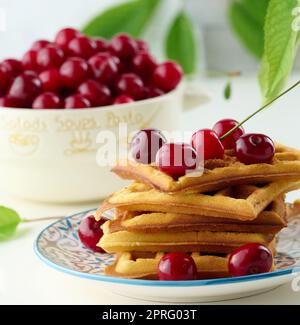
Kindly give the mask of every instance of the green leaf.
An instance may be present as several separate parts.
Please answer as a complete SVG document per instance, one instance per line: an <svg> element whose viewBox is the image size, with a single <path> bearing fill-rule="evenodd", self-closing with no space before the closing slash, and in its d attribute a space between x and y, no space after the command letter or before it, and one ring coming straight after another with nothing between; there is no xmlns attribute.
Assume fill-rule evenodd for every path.
<svg viewBox="0 0 300 325"><path fill-rule="evenodd" d="M116 34L122 32L127 33L135 37L139 37L154 13L161 0L136 0L134 1L130 1L111 8L101 13L90 21L86 25L82 30L83 33L89 36L94 36L103 37L108 39L112 38Z"/></svg>
<svg viewBox="0 0 300 325"><path fill-rule="evenodd" d="M264 23L267 10L268 6L270 0L234 0L229 7L228 15L230 24L233 30L236 34L240 40L243 45L248 49L250 53L259 58L263 55L264 41Z"/></svg>
<svg viewBox="0 0 300 325"><path fill-rule="evenodd" d="M186 74L191 74L196 72L197 68L197 53L198 55L197 47L196 38L194 34L193 26L189 18L184 11L181 11L176 17L171 26L167 34L165 48L166 54L169 59L174 60L180 64Z"/></svg>
<svg viewBox="0 0 300 325"><path fill-rule="evenodd" d="M0 206L0 240L8 237L14 234L16 229L18 225L21 221L21 219L16 211L13 210L3 206Z"/></svg>
<svg viewBox="0 0 300 325"><path fill-rule="evenodd" d="M226 84L225 88L224 89L224 97L226 100L230 99L232 90L231 81L229 80Z"/></svg>
<svg viewBox="0 0 300 325"><path fill-rule="evenodd" d="M269 101L278 95L284 86L287 78L292 69L296 53L299 33L292 30L292 23L295 18L292 14L292 10L297 6L298 2L297 0L287 0L283 1L279 0L270 0L270 4L267 13L265 25L265 36L264 55L262 59L259 76L259 80L263 97L265 102Z"/></svg>

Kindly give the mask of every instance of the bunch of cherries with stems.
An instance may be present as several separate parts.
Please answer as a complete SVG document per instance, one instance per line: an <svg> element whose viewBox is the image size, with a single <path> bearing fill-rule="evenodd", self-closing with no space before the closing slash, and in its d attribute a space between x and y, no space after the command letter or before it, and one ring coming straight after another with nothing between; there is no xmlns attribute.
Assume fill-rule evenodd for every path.
<svg viewBox="0 0 300 325"><path fill-rule="evenodd" d="M191 145L187 144L182 144L166 143L166 139L160 131L153 129L142 130L136 134L132 141L131 146L133 158L138 162L144 164L148 164L156 160L156 162L160 170L176 178L183 175L190 169L195 169L197 165L197 151L202 150L204 154L204 159L222 159L225 149L234 149L238 159L245 164L266 163L271 163L275 150L274 143L268 136L261 134L246 134L242 126L244 123L300 84L300 80L269 102L264 105L240 123L232 119L227 119L217 122L212 129L199 130L192 136ZM234 250L228 257L228 268L229 274L233 277L251 275L260 273L269 272L273 264L273 256L270 250L264 245L257 243L249 243ZM188 254L181 252L172 252L164 255L161 259L158 265L157 274L159 280L171 281L190 280L198 280L198 274L196 265L192 257ZM99 221L95 220L94 216L90 216L82 220L79 229L79 235L84 245L97 252L103 252L102 249L96 246L103 234L101 226L106 220L103 218ZM175 157L176 153L189 157L190 161L186 162L182 162L182 165L175 164ZM168 166L163 165L165 155L168 156Z"/></svg>
<svg viewBox="0 0 300 325"><path fill-rule="evenodd" d="M181 67L173 61L164 62L159 64L150 53L147 43L139 39L135 39L125 34L118 34L109 41L101 38L92 38L81 34L78 30L71 28L64 28L57 33L53 42L46 40L39 40L33 43L31 47L24 55L21 60L9 59L0 62L0 106L5 107L42 109L77 108L84 108L104 106L112 104L121 104L160 96L173 90L181 81L183 74Z"/></svg>

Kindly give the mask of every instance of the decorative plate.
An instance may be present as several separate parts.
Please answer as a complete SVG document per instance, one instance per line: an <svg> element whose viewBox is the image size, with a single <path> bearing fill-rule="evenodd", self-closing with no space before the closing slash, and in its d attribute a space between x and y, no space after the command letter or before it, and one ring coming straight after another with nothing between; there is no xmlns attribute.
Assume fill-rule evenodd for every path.
<svg viewBox="0 0 300 325"><path fill-rule="evenodd" d="M281 231L278 240L277 248L278 252L275 261L277 270L273 272L249 276L229 278L188 281L161 281L130 279L111 277L104 274L105 267L113 262L114 256L110 254L95 253L82 245L78 237L77 230L81 219L88 215L94 214L95 210L90 210L67 217L50 225L41 232L37 238L34 245L35 252L41 260L53 268L66 273L88 279L100 281L108 290L126 296L147 300L170 302L194 302L217 301L242 297L264 292L288 282L292 283L296 281L300 283L300 243L300 217L292 220L287 228ZM108 212L105 216L111 219L112 213Z"/></svg>

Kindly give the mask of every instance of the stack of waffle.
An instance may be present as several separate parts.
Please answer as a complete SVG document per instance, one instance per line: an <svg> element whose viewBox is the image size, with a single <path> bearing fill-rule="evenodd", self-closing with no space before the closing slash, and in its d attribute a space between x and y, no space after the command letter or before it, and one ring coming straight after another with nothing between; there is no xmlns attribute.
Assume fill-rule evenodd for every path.
<svg viewBox="0 0 300 325"><path fill-rule="evenodd" d="M228 277L227 256L235 249L245 244L254 242L264 244L275 254L275 245L276 235L286 224L286 212L285 193L300 188L300 152L281 145L276 145L276 151L272 164L262 164L244 165L237 160L232 151L227 150L223 160L209 160L205 162L204 174L200 176L187 175L176 180L160 171L156 166L139 164L128 161L115 166L112 170L122 178L133 180L132 184L107 198L95 215L98 220L106 210L115 209L115 217L103 225L104 235L98 245L108 252L118 254L115 263L106 269L106 274L129 278L156 279L159 260L165 252L185 252L191 254L196 264L200 278Z"/></svg>

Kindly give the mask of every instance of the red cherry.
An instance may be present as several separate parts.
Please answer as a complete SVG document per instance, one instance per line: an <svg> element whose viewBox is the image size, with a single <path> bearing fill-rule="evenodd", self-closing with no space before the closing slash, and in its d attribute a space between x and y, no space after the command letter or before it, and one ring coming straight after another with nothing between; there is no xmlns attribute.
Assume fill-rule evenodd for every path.
<svg viewBox="0 0 300 325"><path fill-rule="evenodd" d="M24 70L31 70L36 71L38 70L37 57L37 51L30 50L26 52L22 58L22 65Z"/></svg>
<svg viewBox="0 0 300 325"><path fill-rule="evenodd" d="M132 63L133 67L133 71L140 76L145 79L148 79L151 75L152 77L153 72L157 65L156 60L147 52L142 51L137 54L133 59Z"/></svg>
<svg viewBox="0 0 300 325"><path fill-rule="evenodd" d="M152 98L161 96L165 94L162 90L153 86L150 86L145 88L145 92L146 98Z"/></svg>
<svg viewBox="0 0 300 325"><path fill-rule="evenodd" d="M32 108L35 109L49 109L56 108L54 109L61 108L62 108L62 104L60 99L55 93L49 92L45 92L40 95L33 101Z"/></svg>
<svg viewBox="0 0 300 325"><path fill-rule="evenodd" d="M79 226L78 231L78 235L81 241L86 247L91 249L96 252L102 253L105 251L98 247L97 245L103 235L103 230L102 232L101 225L107 221L103 218L98 221L95 220L94 216L90 216L83 218Z"/></svg>
<svg viewBox="0 0 300 325"><path fill-rule="evenodd" d="M134 102L134 99L129 96L125 95L119 95L121 96L117 96L114 100L113 104L121 104Z"/></svg>
<svg viewBox="0 0 300 325"><path fill-rule="evenodd" d="M168 61L158 65L154 71L153 76L153 84L159 88L166 92L168 92L176 88L176 87L182 79L183 73L181 66L176 63L172 61Z"/></svg>
<svg viewBox="0 0 300 325"><path fill-rule="evenodd" d="M39 79L41 80L44 91L57 92L61 89L62 85L62 82L59 70L55 69L50 69L52 70L47 70L40 73L39 75Z"/></svg>
<svg viewBox="0 0 300 325"><path fill-rule="evenodd" d="M142 99L144 96L144 84L141 78L135 74L133 73L127 73L122 75L119 79L116 84L116 90L119 95L123 94L131 97L136 100Z"/></svg>
<svg viewBox="0 0 300 325"><path fill-rule="evenodd" d="M197 167L199 163L198 157L196 152L194 148L188 144L182 143L167 143L162 146L158 151L156 157L156 164L161 171L171 176L176 179L184 175L190 171L194 171Z"/></svg>
<svg viewBox="0 0 300 325"><path fill-rule="evenodd" d="M0 90L5 92L7 90L11 83L13 78L13 72L6 67L2 62L0 65Z"/></svg>
<svg viewBox="0 0 300 325"><path fill-rule="evenodd" d="M196 280L198 275L197 270L196 264L191 256L185 253L181 252L175 252L173 253L169 253L164 255L161 259L158 265L158 279L164 281L177 281Z"/></svg>
<svg viewBox="0 0 300 325"><path fill-rule="evenodd" d="M68 47L70 41L75 38L80 36L81 35L80 32L75 29L71 28L64 28L57 33L55 37L55 41L56 45L63 49L65 51L67 51Z"/></svg>
<svg viewBox="0 0 300 325"><path fill-rule="evenodd" d="M192 145L195 150L196 150L199 157L203 157L204 160L213 159L222 159L224 155L224 148L216 133L212 130L208 129L203 129L194 133L192 137Z"/></svg>
<svg viewBox="0 0 300 325"><path fill-rule="evenodd" d="M143 164L149 164L155 161L158 150L166 143L166 139L162 133L162 132L156 129L143 129L136 133L131 142L130 148L133 159L137 162Z"/></svg>
<svg viewBox="0 0 300 325"><path fill-rule="evenodd" d="M91 56L95 54L97 49L96 44L94 40L85 36L80 36L71 40L68 46L68 52L71 56L80 57L86 59L90 58Z"/></svg>
<svg viewBox="0 0 300 325"><path fill-rule="evenodd" d="M8 92L8 97L12 98L21 102L24 108L30 108L33 100L35 98L40 94L42 90L42 86L41 82L35 73L29 71L25 71L14 80Z"/></svg>
<svg viewBox="0 0 300 325"><path fill-rule="evenodd" d="M0 98L0 107L17 108L21 108L23 107L22 103L23 102L16 99L8 97L4 97Z"/></svg>
<svg viewBox="0 0 300 325"><path fill-rule="evenodd" d="M275 146L272 140L268 136L261 134L245 134L239 138L236 142L235 152L238 160L243 163L246 164L271 163L275 153Z"/></svg>
<svg viewBox="0 0 300 325"><path fill-rule="evenodd" d="M110 84L114 81L118 74L119 70L120 60L116 57L106 52L102 52L104 53L99 53L94 56L90 58L88 62L91 68L94 78L98 81L104 84Z"/></svg>
<svg viewBox="0 0 300 325"><path fill-rule="evenodd" d="M74 94L76 95L72 95L66 98L64 102L64 107L67 109L74 109L87 108L91 107L91 105L90 101L86 98L79 94Z"/></svg>
<svg viewBox="0 0 300 325"><path fill-rule="evenodd" d="M215 131L219 138L220 138L229 131L233 128L238 125L238 121L231 119L224 119L219 121L214 125L213 130L214 131ZM223 140L221 140L223 145L225 149L233 149L235 148L235 144L238 138L239 138L245 133L244 128L241 126Z"/></svg>
<svg viewBox="0 0 300 325"><path fill-rule="evenodd" d="M104 85L101 84L94 80L90 79L82 83L78 88L78 93L88 99L93 107L109 105L111 102L112 98L110 89Z"/></svg>
<svg viewBox="0 0 300 325"><path fill-rule="evenodd" d="M95 52L97 53L106 51L108 47L107 41L103 38L99 37L98 38L94 38L94 41L96 46L96 50Z"/></svg>
<svg viewBox="0 0 300 325"><path fill-rule="evenodd" d="M37 63L40 69L43 70L48 70L54 68L59 68L63 62L64 60L64 53L61 49L57 47L52 45L48 45L48 46L41 49L37 52Z"/></svg>
<svg viewBox="0 0 300 325"><path fill-rule="evenodd" d="M143 51L147 52L149 51L149 47L147 43L144 40L140 39L136 39L135 41L137 45L138 51Z"/></svg>
<svg viewBox="0 0 300 325"><path fill-rule="evenodd" d="M21 61L14 59L6 59L0 64L9 70L10 72L11 70L12 75L15 77L21 73L22 73L23 69Z"/></svg>
<svg viewBox="0 0 300 325"><path fill-rule="evenodd" d="M60 71L61 78L63 85L67 87L72 89L76 89L79 85L89 77L89 67L86 61L80 58L71 58L67 60L66 60L60 68L59 73Z"/></svg>
<svg viewBox="0 0 300 325"><path fill-rule="evenodd" d="M114 54L120 58L125 60L129 60L130 59L137 53L138 49L138 47L135 41L129 35L125 34L120 34L113 37L109 45L109 50Z"/></svg>
<svg viewBox="0 0 300 325"><path fill-rule="evenodd" d="M229 272L233 277L250 275L255 274L269 272L272 266L273 262L273 257L271 252L268 248L263 245L256 243L249 243L238 248L231 253L228 260L228 268Z"/></svg>
<svg viewBox="0 0 300 325"><path fill-rule="evenodd" d="M45 40L40 40L36 41L32 44L31 49L31 50L38 51L43 48L51 44L49 41Z"/></svg>

